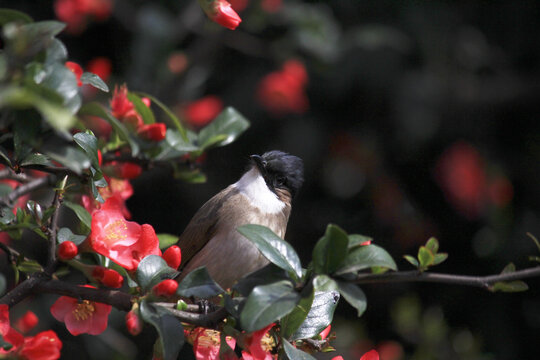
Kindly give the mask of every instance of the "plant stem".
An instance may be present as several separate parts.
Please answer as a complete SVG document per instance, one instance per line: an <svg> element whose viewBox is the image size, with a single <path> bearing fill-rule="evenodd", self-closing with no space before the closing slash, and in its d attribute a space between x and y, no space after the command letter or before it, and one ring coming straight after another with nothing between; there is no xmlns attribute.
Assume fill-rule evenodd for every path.
<svg viewBox="0 0 540 360"><path fill-rule="evenodd" d="M34 180L28 182L16 188L6 196L0 198L0 206L4 206L11 207L15 202L18 198L26 194L41 188L54 185L56 178L55 174L50 176L38 178Z"/></svg>

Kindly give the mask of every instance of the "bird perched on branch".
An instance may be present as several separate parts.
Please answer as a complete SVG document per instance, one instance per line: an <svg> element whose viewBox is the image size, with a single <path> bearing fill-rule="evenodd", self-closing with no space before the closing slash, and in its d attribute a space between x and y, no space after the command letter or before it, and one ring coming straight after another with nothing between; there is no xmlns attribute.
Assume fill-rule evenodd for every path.
<svg viewBox="0 0 540 360"><path fill-rule="evenodd" d="M230 288L233 284L245 275L259 269L268 264L268 260L261 254L255 245L245 238L236 230L239 226L247 224L257 224L266 226L282 238L285 234L288 220L291 210L291 201L303 183L303 163L300 158L280 151L274 150L265 153L261 156L252 154L249 168L237 182L228 186L205 203L195 214L180 237L178 244L182 251L182 272L180 279L193 270L204 265L214 280L224 289Z"/></svg>

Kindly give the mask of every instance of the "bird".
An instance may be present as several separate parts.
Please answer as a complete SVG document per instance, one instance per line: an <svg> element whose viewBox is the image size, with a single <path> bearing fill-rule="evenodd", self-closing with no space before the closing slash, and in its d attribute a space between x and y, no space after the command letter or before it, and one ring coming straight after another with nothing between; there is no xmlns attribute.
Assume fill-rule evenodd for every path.
<svg viewBox="0 0 540 360"><path fill-rule="evenodd" d="M238 181L230 185L208 200L195 214L177 241L182 253L181 275L176 279L181 280L194 269L205 266L212 278L224 289L230 288L242 277L267 265L269 262L252 242L243 237L237 230L240 225L255 224L266 226L283 239L285 235L288 221L291 211L291 202L302 186L304 179L304 169L303 162L299 157L277 150L273 150L260 155L251 155L247 170Z"/></svg>

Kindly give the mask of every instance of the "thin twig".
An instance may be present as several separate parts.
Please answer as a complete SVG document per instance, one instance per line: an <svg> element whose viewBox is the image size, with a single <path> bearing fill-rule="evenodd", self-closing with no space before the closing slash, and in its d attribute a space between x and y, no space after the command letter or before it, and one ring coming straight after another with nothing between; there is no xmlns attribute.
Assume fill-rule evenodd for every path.
<svg viewBox="0 0 540 360"><path fill-rule="evenodd" d="M390 272L382 274L364 274L358 275L356 279L350 281L358 284L377 283L412 282L427 282L442 283L478 287L490 290L490 287L497 282L506 281L510 281L540 276L540 266L530 268L513 272L494 275L482 276L473 276L426 272L411 271L397 272Z"/></svg>
<svg viewBox="0 0 540 360"><path fill-rule="evenodd" d="M0 171L0 179L9 179L17 181L23 183L29 182L31 179L30 177L23 173L18 174L9 168L5 168L1 170Z"/></svg>
<svg viewBox="0 0 540 360"><path fill-rule="evenodd" d="M50 175L50 176L38 178L20 186L19 186L7 195L1 198L0 199L0 206L12 207L16 200L20 197L31 192L36 190L47 186L51 186L55 183L56 179L56 175Z"/></svg>
<svg viewBox="0 0 540 360"><path fill-rule="evenodd" d="M60 206L63 200L63 194L66 182L67 182L67 174L62 181L60 187L56 190L52 205L54 211L49 224L48 229L48 236L49 244L48 249L47 264L45 270L46 274L52 275L56 267L57 260L56 257L56 240L58 228L58 220L60 211Z"/></svg>
<svg viewBox="0 0 540 360"><path fill-rule="evenodd" d="M220 321L227 317L228 311L223 307L219 307L216 311L206 314L201 314L184 311L177 310L173 308L167 308L168 311L180 320L194 325L208 328L212 328L216 326Z"/></svg>

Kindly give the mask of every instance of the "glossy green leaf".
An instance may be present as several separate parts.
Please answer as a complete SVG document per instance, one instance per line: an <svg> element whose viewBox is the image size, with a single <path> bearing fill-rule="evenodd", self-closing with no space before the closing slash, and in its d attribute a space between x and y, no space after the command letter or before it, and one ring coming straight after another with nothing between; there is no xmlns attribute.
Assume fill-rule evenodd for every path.
<svg viewBox="0 0 540 360"><path fill-rule="evenodd" d="M140 92L137 92L138 95L142 97L146 97L150 99L154 105L155 104L165 113L175 126L185 141L188 141L188 138L186 130L181 123L177 116L164 104L160 100L149 94Z"/></svg>
<svg viewBox="0 0 540 360"><path fill-rule="evenodd" d="M179 131L172 129L168 129L166 133L166 143L173 148L178 151L183 152L190 152L199 150L199 147L195 145L188 140L185 140L181 133Z"/></svg>
<svg viewBox="0 0 540 360"><path fill-rule="evenodd" d="M323 237L316 244L313 251L313 265L315 273L320 274L331 274L338 269L340 264L343 262L347 255L348 249L349 239L345 231L333 224L329 224Z"/></svg>
<svg viewBox="0 0 540 360"><path fill-rule="evenodd" d="M214 147L223 146L231 143L246 130L249 128L250 124L238 111L231 107L227 107L208 125L201 130L198 137L198 143L202 149L206 149L210 147Z"/></svg>
<svg viewBox="0 0 540 360"><path fill-rule="evenodd" d="M11 210L10 208L4 207L2 208L0 208L0 224L4 224L5 225L9 224L15 220L15 216Z"/></svg>
<svg viewBox="0 0 540 360"><path fill-rule="evenodd" d="M294 347L294 346L287 341L285 341L287 340L283 341L283 349L285 354L289 360L316 360L314 357L307 353Z"/></svg>
<svg viewBox="0 0 540 360"><path fill-rule="evenodd" d="M89 229L91 228L91 222L92 218L89 212L83 207L82 206L72 202L68 201L64 201L63 204L72 210L73 210L76 215L83 224Z"/></svg>
<svg viewBox="0 0 540 360"><path fill-rule="evenodd" d="M339 274L354 273L360 270L376 266L384 267L393 270L397 270L397 266L392 258L386 250L376 245L370 245L366 246L361 246L351 250L342 264L335 274Z"/></svg>
<svg viewBox="0 0 540 360"><path fill-rule="evenodd" d="M448 258L448 254L446 253L438 253L434 255L434 260L433 265L437 265L443 262Z"/></svg>
<svg viewBox="0 0 540 360"><path fill-rule="evenodd" d="M432 252L424 246L420 246L418 253L418 258L420 266L420 268L426 269L434 263L434 256Z"/></svg>
<svg viewBox="0 0 540 360"><path fill-rule="evenodd" d="M118 136L124 141L129 144L133 156L137 156L140 150L140 148L136 141L132 139L129 132L123 124L111 115L109 113L103 106L94 102L83 105L79 111L79 115L83 116L86 115L97 116L109 122Z"/></svg>
<svg viewBox="0 0 540 360"><path fill-rule="evenodd" d="M65 63L68 54L67 49L63 43L59 40L54 38L46 50L46 54L45 65L48 66L56 62ZM38 83L40 82L40 79L33 79Z"/></svg>
<svg viewBox="0 0 540 360"><path fill-rule="evenodd" d="M7 151L2 147L0 145L0 158L4 159L5 163L9 166L12 166L12 163Z"/></svg>
<svg viewBox="0 0 540 360"><path fill-rule="evenodd" d="M169 313L168 310L160 306L144 301L140 302L140 313L144 321L153 325L156 329L159 335L160 339L161 348L163 356L163 360L176 360L181 349L184 343L184 333L182 325L180 321Z"/></svg>
<svg viewBox="0 0 540 360"><path fill-rule="evenodd" d="M344 297L347 302L357 310L357 316L360 317L365 311L367 307L367 300L365 295L358 285L341 281L338 281L339 289L340 294Z"/></svg>
<svg viewBox="0 0 540 360"><path fill-rule="evenodd" d="M349 236L348 234L349 240L349 246L348 244L349 249L351 249L358 246L366 246L362 244L364 244L373 241L373 238L364 235L356 234L350 234Z"/></svg>
<svg viewBox="0 0 540 360"><path fill-rule="evenodd" d="M303 294L300 300L291 313L284 317L280 320L281 330L281 335L285 338L291 340L302 338L302 334L301 336L292 338L292 335L299 332L303 334L303 329L299 330L300 326L304 323L309 312L310 312L315 294L312 287L308 289L304 289L307 294Z"/></svg>
<svg viewBox="0 0 540 360"><path fill-rule="evenodd" d="M406 260L414 266L417 267L419 267L419 263L417 259L414 257L410 255L403 255L404 259Z"/></svg>
<svg viewBox="0 0 540 360"><path fill-rule="evenodd" d="M160 233L162 234L157 234L157 235L159 242L159 248L162 250L174 245L178 242L179 238L177 235L168 234L164 233Z"/></svg>
<svg viewBox="0 0 540 360"><path fill-rule="evenodd" d="M233 286L233 289L237 291L244 296L248 296L255 287L260 285L264 285L276 282L283 280L287 280L292 281L288 273L288 272L278 267L272 263L271 263L266 266L254 272L243 278Z"/></svg>
<svg viewBox="0 0 540 360"><path fill-rule="evenodd" d="M87 236L73 234L71 230L68 228L63 228L59 229L57 236L57 242L60 243L67 241L70 241L76 244L77 246L81 244L85 240Z"/></svg>
<svg viewBox="0 0 540 360"><path fill-rule="evenodd" d="M26 23L30 23L33 22L32 18L26 14L22 12L15 10L5 8L1 8L3 9L0 9L0 26L2 26L10 22Z"/></svg>
<svg viewBox="0 0 540 360"><path fill-rule="evenodd" d="M145 124L151 124L155 123L155 119L154 115L152 111L142 100L137 94L129 91L127 96L128 100L132 102L138 114L140 114Z"/></svg>
<svg viewBox="0 0 540 360"><path fill-rule="evenodd" d="M45 166L49 166L53 164L51 162L49 159L46 155L38 153L32 153L27 156L20 162L20 166L39 165Z"/></svg>
<svg viewBox="0 0 540 360"><path fill-rule="evenodd" d="M302 270L300 260L297 254L290 244L285 241L278 236L271 230L264 226L253 224L248 224L237 228L238 231L249 240L253 242L261 252L268 260L284 270L291 272L299 279L302 277Z"/></svg>
<svg viewBox="0 0 540 360"><path fill-rule="evenodd" d="M33 260L27 260L20 262L17 266L18 270L27 274L30 274L41 271L44 269L42 267L37 261Z"/></svg>
<svg viewBox="0 0 540 360"><path fill-rule="evenodd" d="M90 168L91 162L87 155L82 151L69 145L65 144L47 144L41 149L45 155L56 161L78 174L82 174L86 170Z"/></svg>
<svg viewBox="0 0 540 360"><path fill-rule="evenodd" d="M272 284L259 286L255 287L247 299L240 316L240 321L242 328L248 332L252 332L261 329L273 322L278 320L292 311L300 300L300 294L295 291L291 282L284 280Z"/></svg>
<svg viewBox="0 0 540 360"><path fill-rule="evenodd" d="M435 254L438 252L439 248L439 244L437 239L433 237L431 237L427 242L425 246L429 250L434 254Z"/></svg>
<svg viewBox="0 0 540 360"><path fill-rule="evenodd" d="M73 135L73 139L84 151L90 160L92 165L96 168L99 168L98 154L97 150L97 139L89 129L87 132L80 132Z"/></svg>
<svg viewBox="0 0 540 360"><path fill-rule="evenodd" d="M84 84L88 84L104 92L109 92L109 89L107 85L98 75L88 72L84 72L81 76L80 81Z"/></svg>
<svg viewBox="0 0 540 360"><path fill-rule="evenodd" d="M150 290L156 284L165 279L168 279L174 276L177 272L177 271L169 267L163 258L159 256L155 255L148 255L141 260L138 266L136 271L136 275L137 281L142 288L146 291Z"/></svg>
<svg viewBox="0 0 540 360"><path fill-rule="evenodd" d="M207 299L218 295L224 292L224 291L211 277L206 268L204 266L195 269L186 275L179 284L177 291L177 295L185 297L193 297Z"/></svg>
<svg viewBox="0 0 540 360"><path fill-rule="evenodd" d="M78 82L72 71L67 68L64 64L56 63L47 67L47 71L43 79L40 84L54 91L62 97L64 108L68 108L71 114L75 114L79 109L81 105L81 99L79 91Z"/></svg>
<svg viewBox="0 0 540 360"><path fill-rule="evenodd" d="M63 30L65 24L55 21L41 21L39 22L33 22L22 25L8 24L4 26L3 31L4 38L6 41L6 47L11 49L11 52L16 56L23 59L28 59L36 55L48 47L51 42L56 35Z"/></svg>

